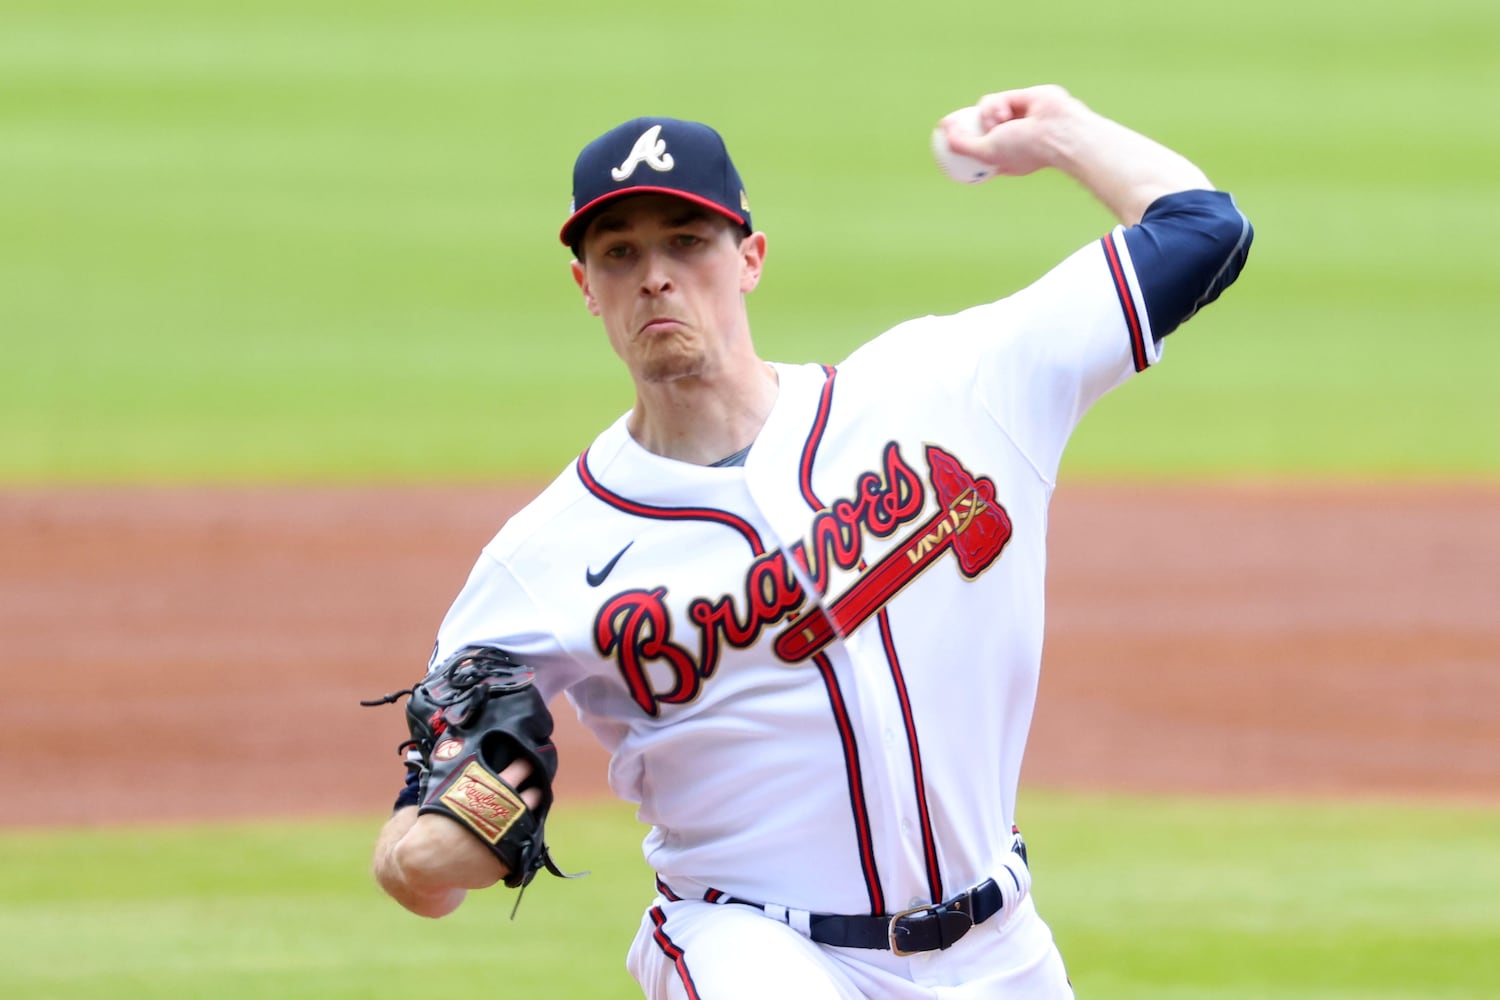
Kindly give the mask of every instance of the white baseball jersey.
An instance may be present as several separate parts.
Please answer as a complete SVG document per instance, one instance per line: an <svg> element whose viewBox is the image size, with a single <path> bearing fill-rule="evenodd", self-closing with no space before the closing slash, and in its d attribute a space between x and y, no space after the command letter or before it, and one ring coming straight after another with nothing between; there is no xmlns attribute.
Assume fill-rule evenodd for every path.
<svg viewBox="0 0 1500 1000"><path fill-rule="evenodd" d="M1066 440L1093 401L1160 356L1124 229L1117 229L1011 297L954 315L911 320L877 337L836 366L775 364L779 397L741 467L705 467L662 458L635 444L622 417L489 543L442 625L434 664L469 643L500 644L532 667L546 696L564 692L611 755L610 783L651 828L643 847L668 899L719 894L814 913L885 914L950 896L1001 870L1011 851L1017 788L1041 660L1048 501Z"/></svg>

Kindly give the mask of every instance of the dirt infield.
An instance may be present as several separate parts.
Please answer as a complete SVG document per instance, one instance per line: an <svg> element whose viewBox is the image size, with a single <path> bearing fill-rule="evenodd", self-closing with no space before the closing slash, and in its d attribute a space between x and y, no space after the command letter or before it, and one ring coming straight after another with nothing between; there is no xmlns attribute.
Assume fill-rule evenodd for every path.
<svg viewBox="0 0 1500 1000"><path fill-rule="evenodd" d="M525 495L501 489L384 489L0 491L0 750L16 785L0 803L0 826L381 811L399 786L400 712L358 708L356 701L406 684L426 661L436 624L482 545ZM1347 795L1435 795L1500 802L1500 486L1356 488L1264 486L1063 487L1053 504L1048 649L1024 784L1067 788ZM603 790L604 755L563 711L561 795L580 798Z"/></svg>

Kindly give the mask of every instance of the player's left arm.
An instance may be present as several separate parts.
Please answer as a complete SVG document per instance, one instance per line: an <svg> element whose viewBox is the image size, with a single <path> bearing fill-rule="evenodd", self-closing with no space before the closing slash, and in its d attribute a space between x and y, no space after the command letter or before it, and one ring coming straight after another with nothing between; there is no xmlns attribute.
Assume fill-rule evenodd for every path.
<svg viewBox="0 0 1500 1000"><path fill-rule="evenodd" d="M467 828L441 814L419 814L417 797L403 792L395 810L379 832L372 858L372 872L378 885L407 911L435 919L453 912L463 903L469 890L492 887L511 873ZM532 770L524 760L515 761L499 776L514 786L522 786ZM521 793L528 808L535 809L541 802L541 793L530 787Z"/></svg>
<svg viewBox="0 0 1500 1000"><path fill-rule="evenodd" d="M569 676L566 661L556 654L552 631L532 624L546 619L511 572L491 551L505 531L480 556L462 590L444 618L422 683L366 704L387 704L407 695L406 780L376 840L370 867L378 885L401 906L421 916L440 917L457 910L470 890L487 888L501 881L514 888L529 882L539 865L558 875L542 839L542 828L552 800L551 784L557 764L546 685L566 686ZM447 748L440 761L431 757L440 742Z"/></svg>
<svg viewBox="0 0 1500 1000"><path fill-rule="evenodd" d="M499 881L499 862L479 845L460 828L450 822L454 844L458 852L444 859L440 839L444 832L441 816L420 817L415 805L400 808L391 815L378 834L372 860L372 874L383 891L411 913L435 919L447 915L464 903L469 888L484 888ZM469 877L460 872L441 872L436 865L441 861L450 866L467 860L493 868L482 877Z"/></svg>

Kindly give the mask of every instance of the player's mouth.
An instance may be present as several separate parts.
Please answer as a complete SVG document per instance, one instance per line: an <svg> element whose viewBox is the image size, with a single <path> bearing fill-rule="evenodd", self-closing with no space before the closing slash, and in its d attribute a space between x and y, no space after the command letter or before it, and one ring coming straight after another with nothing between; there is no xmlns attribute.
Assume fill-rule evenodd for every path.
<svg viewBox="0 0 1500 1000"><path fill-rule="evenodd" d="M651 318L642 325L639 332L644 335L662 334L684 328L685 324L675 318L663 316Z"/></svg>

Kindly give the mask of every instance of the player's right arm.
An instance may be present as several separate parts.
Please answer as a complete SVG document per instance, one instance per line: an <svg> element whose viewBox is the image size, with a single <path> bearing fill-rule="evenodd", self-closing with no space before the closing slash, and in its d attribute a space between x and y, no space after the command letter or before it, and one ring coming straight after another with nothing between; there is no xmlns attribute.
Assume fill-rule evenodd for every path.
<svg viewBox="0 0 1500 1000"><path fill-rule="evenodd" d="M1216 190L1202 171L1182 155L1093 111L1059 87L1047 86L989 94L978 102L983 135L971 136L945 123L953 151L989 162L1003 175L1020 176L1051 167L1071 175L1119 219L1119 228L1079 250L1028 287L1000 301L967 310L949 332L951 343L970 337L977 354L976 387L995 418L1048 482L1054 478L1065 442L1085 412L1103 394L1160 359L1162 339L1218 297L1239 274L1247 258L1254 231L1229 194Z"/></svg>
<svg viewBox="0 0 1500 1000"><path fill-rule="evenodd" d="M1184 156L1092 110L1060 87L1051 85L992 93L978 102L982 135L971 135L945 118L949 144L957 152L991 163L1002 175L1019 176L1045 168L1057 168L1077 180L1120 220L1123 243L1110 261L1122 294L1138 294L1145 309L1139 338L1158 342L1218 296L1238 277L1247 257L1254 230L1228 194L1217 191L1204 173ZM1137 370L1151 362L1152 347L1143 344L1137 351Z"/></svg>
<svg viewBox="0 0 1500 1000"><path fill-rule="evenodd" d="M983 134L970 135L950 122L944 122L948 140L954 151L993 164L1001 175L1022 176L1048 167L1060 170L1077 180L1127 227L1140 222L1149 206L1163 195L1190 190L1214 190L1214 186L1200 168L1179 153L1096 112L1059 86L1048 85L993 93L977 102Z"/></svg>

